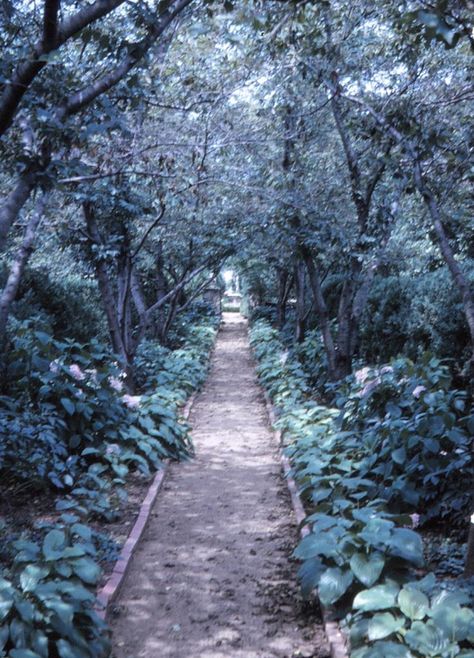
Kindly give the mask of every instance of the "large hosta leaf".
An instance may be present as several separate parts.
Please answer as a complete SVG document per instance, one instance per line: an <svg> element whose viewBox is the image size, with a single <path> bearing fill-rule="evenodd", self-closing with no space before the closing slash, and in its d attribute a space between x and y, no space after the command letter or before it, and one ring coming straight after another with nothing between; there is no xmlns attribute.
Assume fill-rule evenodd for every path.
<svg viewBox="0 0 474 658"><path fill-rule="evenodd" d="M375 615L369 620L368 629L368 636L369 640L381 640L398 631L404 626L404 619L401 617L396 617L390 613L380 613Z"/></svg>
<svg viewBox="0 0 474 658"><path fill-rule="evenodd" d="M421 620L427 615L429 608L429 601L426 595L422 592L413 588L403 588L399 594L398 599L398 603L400 608L403 613L412 620Z"/></svg>
<svg viewBox="0 0 474 658"><path fill-rule="evenodd" d="M437 656L443 654L450 646L450 641L445 634L430 621L426 623L419 621L414 621L411 628L406 634L405 639L406 643L413 649L425 656Z"/></svg>
<svg viewBox="0 0 474 658"><path fill-rule="evenodd" d="M351 571L347 570L344 571L338 568L328 568L321 576L318 589L319 598L323 605L329 605L337 601L347 590L350 586L353 580L353 575Z"/></svg>
<svg viewBox="0 0 474 658"><path fill-rule="evenodd" d="M449 639L457 642L465 640L474 633L474 612L468 608L457 606L452 606L448 604L444 606L438 606L431 616L437 627L440 628Z"/></svg>
<svg viewBox="0 0 474 658"><path fill-rule="evenodd" d="M414 658L414 656L406 645L397 643L390 641L379 641L374 643L371 647L365 647L351 652L351 658Z"/></svg>
<svg viewBox="0 0 474 658"><path fill-rule="evenodd" d="M371 587L379 578L385 564L385 560L382 554L375 551L374 553L367 555L360 553L356 553L351 557L350 566L353 573L359 581L367 587Z"/></svg>
<svg viewBox="0 0 474 658"><path fill-rule="evenodd" d="M312 558L305 561L298 570L298 576L300 580L303 597L307 599L309 598L312 592L317 586L319 582L321 574L323 573L326 567L323 564L319 558Z"/></svg>
<svg viewBox="0 0 474 658"><path fill-rule="evenodd" d="M392 535L390 541L390 546L392 554L400 557L418 566L422 566L424 562L423 553L423 545L421 537L415 532L406 528L396 528L392 531Z"/></svg>
<svg viewBox="0 0 474 658"><path fill-rule="evenodd" d="M366 590L361 591L355 598L353 604L353 608L366 611L382 610L394 607L396 604L396 599L399 589L397 585L393 583L385 583Z"/></svg>
<svg viewBox="0 0 474 658"><path fill-rule="evenodd" d="M336 551L335 542L329 537L329 538L318 536L314 534L311 534L302 539L302 540L294 551L294 557L301 559L308 559L319 555L332 556Z"/></svg>

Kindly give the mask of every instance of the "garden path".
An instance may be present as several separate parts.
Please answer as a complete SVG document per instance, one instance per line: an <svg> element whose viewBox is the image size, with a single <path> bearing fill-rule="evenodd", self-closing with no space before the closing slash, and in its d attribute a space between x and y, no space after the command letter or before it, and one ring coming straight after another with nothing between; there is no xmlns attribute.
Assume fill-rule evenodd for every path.
<svg viewBox="0 0 474 658"><path fill-rule="evenodd" d="M325 658L329 655L320 620L314 610L306 609L300 599L295 574L296 565L288 560L298 537L286 487L281 474L277 448L270 430L262 394L258 384L248 343L246 322L239 315L228 313L218 337L207 384L197 399L190 418L196 457L187 463L172 465L156 502L147 530L134 558L113 612L112 626L115 658L284 658L310 656Z"/></svg>

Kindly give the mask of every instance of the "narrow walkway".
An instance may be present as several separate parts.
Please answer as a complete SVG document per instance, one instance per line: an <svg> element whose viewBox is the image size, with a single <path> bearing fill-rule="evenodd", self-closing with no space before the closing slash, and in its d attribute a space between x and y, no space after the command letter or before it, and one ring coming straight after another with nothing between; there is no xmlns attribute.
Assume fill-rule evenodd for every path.
<svg viewBox="0 0 474 658"><path fill-rule="evenodd" d="M248 343L246 322L234 314L225 314L225 323L219 335L207 385L198 398L191 416L196 458L185 464L173 465L160 493L149 525L118 599L113 623L114 657L119 658L287 658L301 656L322 658L329 656L319 621L312 612L303 612L295 579L295 565L288 560L297 539L285 483L281 476L276 447L269 429L262 394L257 383Z"/></svg>

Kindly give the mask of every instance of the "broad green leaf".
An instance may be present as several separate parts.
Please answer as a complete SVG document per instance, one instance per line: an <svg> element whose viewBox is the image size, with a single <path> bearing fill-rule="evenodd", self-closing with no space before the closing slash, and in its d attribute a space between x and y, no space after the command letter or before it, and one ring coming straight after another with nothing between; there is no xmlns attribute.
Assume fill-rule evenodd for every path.
<svg viewBox="0 0 474 658"><path fill-rule="evenodd" d="M427 615L429 608L429 601L427 596L422 592L414 588L403 588L400 592L398 598L398 603L400 608L404 615L405 615L412 620L421 620Z"/></svg>
<svg viewBox="0 0 474 658"><path fill-rule="evenodd" d="M444 606L438 606L435 612L431 615L434 622L450 640L458 642L464 641L473 634L474 628L474 612L466 607L454 606L448 604Z"/></svg>
<svg viewBox="0 0 474 658"><path fill-rule="evenodd" d="M353 604L353 608L365 611L371 611L388 609L396 606L396 598L399 590L398 586L392 583L387 583L380 585L378 585L370 589L364 590L357 594L354 600Z"/></svg>
<svg viewBox="0 0 474 658"><path fill-rule="evenodd" d="M9 638L9 628L7 624L6 625L0 626L0 652L2 651L7 642Z"/></svg>
<svg viewBox="0 0 474 658"><path fill-rule="evenodd" d="M6 589L0 589L0 623L6 618L12 607L14 599L12 590L4 588Z"/></svg>
<svg viewBox="0 0 474 658"><path fill-rule="evenodd" d="M61 398L61 403L64 408L69 415L70 415L74 414L75 410L75 406L73 402L68 398Z"/></svg>
<svg viewBox="0 0 474 658"><path fill-rule="evenodd" d="M450 646L450 641L443 632L430 621L426 623L419 621L414 621L410 629L405 636L405 641L411 648L425 656L437 656L443 654Z"/></svg>
<svg viewBox="0 0 474 658"><path fill-rule="evenodd" d="M298 576L301 584L302 594L305 599L307 599L311 596L312 592L317 586L321 575L325 569L325 567L319 558L312 558L305 561L300 567L298 571Z"/></svg>
<svg viewBox="0 0 474 658"><path fill-rule="evenodd" d="M394 641L378 641L373 644L373 646L364 648L351 653L351 658L414 658L414 656L406 645L393 642Z"/></svg>
<svg viewBox="0 0 474 658"><path fill-rule="evenodd" d="M44 556L48 561L60 559L62 557L65 541L65 534L63 531L56 529L52 529L46 536L43 542L43 552Z"/></svg>
<svg viewBox="0 0 474 658"><path fill-rule="evenodd" d="M18 649L14 649L10 650L9 655L9 657L14 658L42 658L40 654L36 653L29 649L22 648Z"/></svg>
<svg viewBox="0 0 474 658"><path fill-rule="evenodd" d="M311 558L321 555L328 556L332 556L335 552L336 548L334 542L323 537L316 536L315 534L311 534L303 538L295 550L294 555L296 558L305 560Z"/></svg>
<svg viewBox="0 0 474 658"><path fill-rule="evenodd" d="M360 553L356 553L351 557L350 564L352 571L358 580L367 587L371 587L378 579L382 573L385 562L385 560L382 554L375 551L374 553L367 555Z"/></svg>
<svg viewBox="0 0 474 658"><path fill-rule="evenodd" d="M96 584L101 574L101 570L99 566L91 559L86 557L82 557L75 561L72 567L74 572L80 579L89 584Z"/></svg>
<svg viewBox="0 0 474 658"><path fill-rule="evenodd" d="M49 568L45 567L41 567L35 564L29 564L20 575L20 582L22 589L26 592L30 592L34 590L39 581L45 578L50 572Z"/></svg>
<svg viewBox="0 0 474 658"><path fill-rule="evenodd" d="M423 544L420 535L410 529L404 528L394 528L390 540L390 548L392 554L403 558L417 566L421 566L424 564L423 551Z"/></svg>
<svg viewBox="0 0 474 658"><path fill-rule="evenodd" d="M380 613L375 615L369 620L368 627L368 637L371 641L383 639L394 633L399 631L404 625L404 619L401 617L396 617L390 613Z"/></svg>
<svg viewBox="0 0 474 658"><path fill-rule="evenodd" d="M319 581L318 592L319 598L323 605L330 605L337 601L347 590L350 586L353 580L353 573L349 570L342 571L340 568L328 568L321 576Z"/></svg>

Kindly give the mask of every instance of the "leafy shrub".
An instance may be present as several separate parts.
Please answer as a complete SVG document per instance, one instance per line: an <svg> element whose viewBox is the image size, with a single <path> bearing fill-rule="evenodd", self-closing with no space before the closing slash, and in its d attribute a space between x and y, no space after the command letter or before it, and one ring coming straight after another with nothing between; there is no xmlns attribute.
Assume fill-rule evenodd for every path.
<svg viewBox="0 0 474 658"><path fill-rule="evenodd" d="M424 350L429 350L446 358L453 358L461 362L467 359L465 351L469 344L469 335L460 297L453 288L451 277L447 268L443 267L434 271L421 273L416 276L402 275L379 278L374 282L363 318L360 333L360 356L367 361L386 360L401 353L416 359Z"/></svg>
<svg viewBox="0 0 474 658"><path fill-rule="evenodd" d="M100 570L94 560L95 552L90 529L73 518L67 523L50 530L40 543L18 539L14 544L17 554L9 578L0 577L0 655L15 658L72 658L99 658L108 655L110 649L104 622L99 618L94 608L95 602L94 590L100 575Z"/></svg>
<svg viewBox="0 0 474 658"><path fill-rule="evenodd" d="M377 369L366 368L347 380L338 392L339 409L316 404L311 398L306 375L300 376L298 393L297 363L281 365L278 358L283 348L276 331L261 321L252 329L252 343L259 362L259 375L279 409L278 425L291 442L287 449L296 479L311 512L306 520L310 531L295 550L295 556L301 560L300 576L304 593L309 597L316 588L323 605L338 605L339 614L348 613L353 658L443 656L472 656L474 643L474 613L466 607L469 597L459 590L449 592L432 575L420 580L417 571L424 566L422 539L412 528L418 521L418 514L406 514L422 505L421 492L428 491L427 515L446 515L458 501L459 511L463 506L462 477L468 482L472 477L472 416L466 414L466 397L463 392L451 390L449 372L439 361L428 356L417 365L403 358L386 367ZM389 513L394 506L398 502L399 514ZM286 357L295 361L295 351ZM424 592L429 589L431 603Z"/></svg>
<svg viewBox="0 0 474 658"><path fill-rule="evenodd" d="M14 317L21 321L27 320L33 316L41 316L48 320L49 331L59 338L71 337L80 342L87 342L94 338L102 340L107 340L107 327L101 305L96 283L93 279L74 274L55 276L42 267L31 267L25 273L17 297L12 309Z"/></svg>

